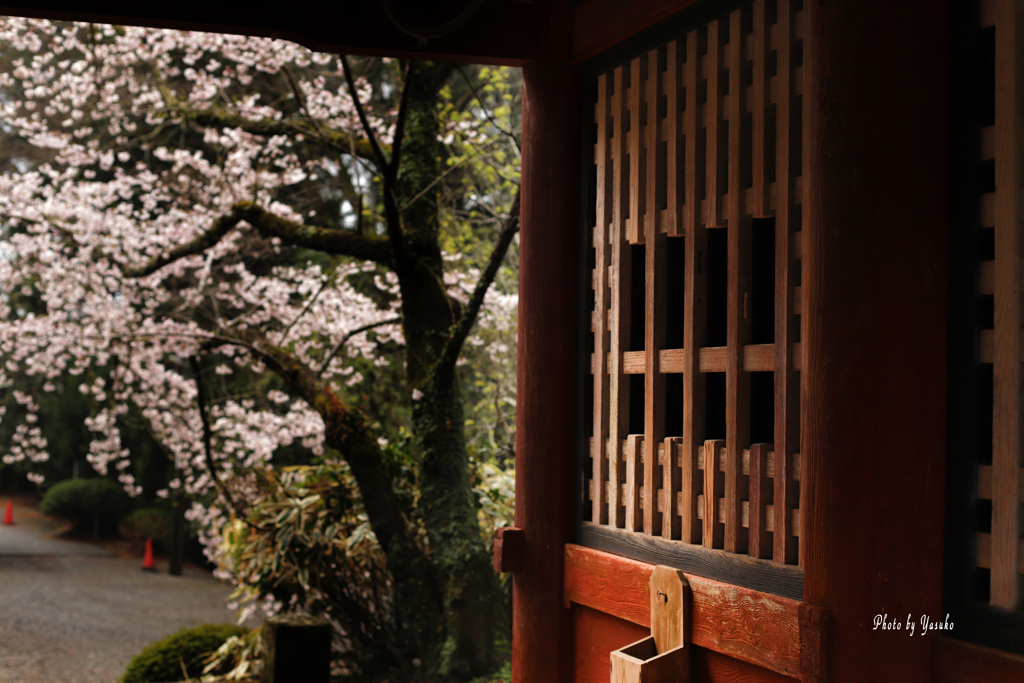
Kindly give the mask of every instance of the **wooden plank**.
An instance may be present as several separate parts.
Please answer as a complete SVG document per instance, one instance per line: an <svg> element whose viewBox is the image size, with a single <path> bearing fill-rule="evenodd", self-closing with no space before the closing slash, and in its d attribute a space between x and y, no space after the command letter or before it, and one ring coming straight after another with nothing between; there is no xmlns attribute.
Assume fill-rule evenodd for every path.
<svg viewBox="0 0 1024 683"><path fill-rule="evenodd" d="M608 455L610 462L609 473L608 522L612 527L621 528L625 522L624 502L620 495L624 471L624 455L621 444L628 431L629 421L629 380L625 375L623 367L623 352L629 348L631 271L632 263L630 248L626 241L625 220L629 202L629 175L625 167L627 136L626 123L628 108L625 93L628 71L619 66L613 71L614 89L611 99L612 132L611 145L614 152L612 199L610 285L609 334L609 388Z"/></svg>
<svg viewBox="0 0 1024 683"><path fill-rule="evenodd" d="M773 551L772 537L767 528L767 520L765 515L770 489L767 455L773 450L772 444L752 444L750 449L749 472L749 501L748 524L749 534L748 555L754 558L771 559Z"/></svg>
<svg viewBox="0 0 1024 683"><path fill-rule="evenodd" d="M725 480L724 474L719 467L719 463L726 445L725 440L706 440L704 446L703 533L703 547L708 548L722 548L724 541L724 532L723 525L718 522L717 508L719 498L723 497Z"/></svg>
<svg viewBox="0 0 1024 683"><path fill-rule="evenodd" d="M779 201L776 206L775 285L775 372L774 477L773 557L776 562L793 563L798 561L798 548L789 511L798 505L798 488L794 483L791 460L792 452L799 449L800 417L798 412L799 378L795 371L794 353L790 353L799 332L800 287L795 285L801 265L802 241L794 237L805 233L797 231L790 204ZM789 197L791 181L791 153L795 136L799 130L794 120L798 112L792 98L792 44L790 0L779 0L777 7L777 28L779 35L779 50L777 54L779 97L776 107L776 183L781 197Z"/></svg>
<svg viewBox="0 0 1024 683"><path fill-rule="evenodd" d="M707 27L707 52L704 62L707 78L706 93L706 183L704 224L709 227L720 227L722 195L726 190L721 181L724 144L724 135L720 124L723 115L721 101L724 87L722 71L722 48L719 21L711 21Z"/></svg>
<svg viewBox="0 0 1024 683"><path fill-rule="evenodd" d="M571 680L575 683L610 683L610 653L649 635L648 629L631 621L625 620L579 604L572 604L572 611L574 626L574 671Z"/></svg>
<svg viewBox="0 0 1024 683"><path fill-rule="evenodd" d="M1024 657L935 634L931 638L931 670L933 683L1018 683L1024 679Z"/></svg>
<svg viewBox="0 0 1024 683"><path fill-rule="evenodd" d="M993 535L989 533L978 533L976 550L977 552L977 566L981 568L991 569L993 560ZM1019 554L1017 573L1019 575L1024 575L1024 558ZM1020 553L1024 553L1024 539L1018 539L1018 546Z"/></svg>
<svg viewBox="0 0 1024 683"><path fill-rule="evenodd" d="M679 513L680 508L678 496L682 482L679 455L683 446L683 439L679 437L668 437L664 439L663 450L667 456L662 463L663 467L664 479L662 485L664 530L662 534L663 538L676 539L681 538L681 519Z"/></svg>
<svg viewBox="0 0 1024 683"><path fill-rule="evenodd" d="M645 204L649 208L645 231L645 339L644 484L645 488L643 530L648 535L664 533L663 515L654 501L658 485L671 475L671 467L664 469L657 466L657 449L664 439L665 425L665 376L657 370L658 354L665 344L667 282L667 238L657 220L657 152L659 125L658 106L662 93L659 65L659 49L648 53L646 63L647 69L646 88L644 100L646 104L646 139Z"/></svg>
<svg viewBox="0 0 1024 683"><path fill-rule="evenodd" d="M814 656L813 628L806 631L801 640L800 617L801 603L795 600L706 578L683 568L684 575L690 585L692 594L691 641L693 645L719 652L788 676L799 676L801 659ZM649 585L654 565L571 544L565 546L564 602L586 606L645 627L650 627L650 604ZM693 552L708 556L727 556L723 553L689 546ZM665 544L657 539L645 539L649 544ZM739 558L742 562L753 563L750 559Z"/></svg>
<svg viewBox="0 0 1024 683"><path fill-rule="evenodd" d="M630 245L643 243L645 233L643 225L646 208L646 148L642 115L644 104L645 89L643 83L646 73L646 56L639 56L630 63L630 87L628 100L630 128L628 137L629 171L629 218L627 236Z"/></svg>
<svg viewBox="0 0 1024 683"><path fill-rule="evenodd" d="M743 193L743 175L750 162L750 144L743 134L741 86L742 82L742 10L734 10L730 15L730 40L726 49L726 65L729 75L729 91L735 94L729 102L728 151L728 173L727 298L726 439L726 469L724 483L726 518L724 526L724 550L745 553L747 549L747 534L740 523L742 500L746 498L746 482L740 471L741 451L749 445L750 399L750 376L743 368L743 347L750 342L751 321L747 303L751 294L752 220L742 210L740 201Z"/></svg>
<svg viewBox="0 0 1024 683"><path fill-rule="evenodd" d="M599 53L688 6L697 0L597 0L585 0L572 8L572 63L577 64Z"/></svg>
<svg viewBox="0 0 1024 683"><path fill-rule="evenodd" d="M978 498L988 500L992 498L992 465L980 465L978 468L978 489L977 494ZM1024 468L1019 469L1019 487L1021 499L1024 500Z"/></svg>
<svg viewBox="0 0 1024 683"><path fill-rule="evenodd" d="M763 344L747 345L742 348L742 368L747 372L769 372L774 370L775 349L773 344ZM727 347L704 347L697 350L699 373L715 372L725 372L727 361ZM657 372L667 374L685 374L686 360L686 348L682 349L661 349L658 354ZM644 351L623 353L621 366L624 374L645 374L647 359ZM799 343L793 343L794 355L799 353ZM611 366L611 355L607 362ZM596 361L592 358L591 368Z"/></svg>
<svg viewBox="0 0 1024 683"><path fill-rule="evenodd" d="M609 378L605 362L608 352L607 311L610 305L608 278L610 254L607 231L611 222L613 185L610 170L609 137L611 132L610 115L609 78L603 73L598 80L597 129L597 149L595 159L597 176L596 209L597 222L592 245L595 251L595 264L593 280L595 306L594 357L602 362L593 365L593 436L591 447L593 489L591 519L599 523L608 523L607 481L609 469L607 443L608 436Z"/></svg>
<svg viewBox="0 0 1024 683"><path fill-rule="evenodd" d="M525 535L522 529L515 527L502 527L495 530L493 545L493 560L495 571L499 573L514 573L522 570L525 565Z"/></svg>
<svg viewBox="0 0 1024 683"><path fill-rule="evenodd" d="M764 217L769 215L769 201L767 193L768 184L766 171L769 160L766 155L766 122L768 106L767 75L768 46L766 0L755 0L752 9L753 17L752 65L753 79L751 97L748 101L752 109L752 201L750 205L750 213L755 217Z"/></svg>
<svg viewBox="0 0 1024 683"><path fill-rule="evenodd" d="M1020 492L1017 479L1022 449L1021 396L1022 381L1021 346L1021 205L1023 178L1021 153L1021 119L1024 114L1024 86L1019 82L1024 70L1024 33L1021 26L1022 13L1019 0L1000 0L996 5L996 17L995 216L995 315L993 435L993 463L991 605L1007 609L1016 608L1020 601L1019 553L1020 523Z"/></svg>
<svg viewBox="0 0 1024 683"><path fill-rule="evenodd" d="M685 188L683 123L681 119L682 106L682 64L685 48L681 41L671 41L666 48L666 70L664 74L664 90L666 101L666 114L662 128L663 136L667 143L666 150L666 222L661 225L668 236L680 236L684 234Z"/></svg>
<svg viewBox="0 0 1024 683"><path fill-rule="evenodd" d="M702 529L697 517L697 496L702 486L702 478L697 468L697 451L703 447L705 423L705 376L699 369L698 349L706 344L706 276L704 268L707 233L699 212L701 194L704 188L704 161L705 139L700 128L699 112L701 33L692 30L686 37L686 62L684 70L686 104L684 125L686 138L684 227L685 233L684 258L683 386L682 445L680 468L681 477L679 510L682 541L694 544L701 543Z"/></svg>
<svg viewBox="0 0 1024 683"><path fill-rule="evenodd" d="M626 464L625 501L625 529L634 532L643 531L643 516L641 510L641 500L640 489L643 478L641 471L643 464L643 435L631 434L626 438L625 459Z"/></svg>
<svg viewBox="0 0 1024 683"><path fill-rule="evenodd" d="M992 228L995 224L995 193L985 193L981 195L980 218L980 228Z"/></svg>
<svg viewBox="0 0 1024 683"><path fill-rule="evenodd" d="M727 347L702 347L698 353L699 371L704 373L713 372L725 372L727 367Z"/></svg>

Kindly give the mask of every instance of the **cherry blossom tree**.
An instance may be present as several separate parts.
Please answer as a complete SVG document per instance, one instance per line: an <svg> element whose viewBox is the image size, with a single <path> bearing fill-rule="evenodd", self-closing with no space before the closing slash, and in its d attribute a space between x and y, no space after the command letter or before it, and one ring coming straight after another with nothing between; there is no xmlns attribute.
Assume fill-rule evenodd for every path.
<svg viewBox="0 0 1024 683"><path fill-rule="evenodd" d="M459 368L467 349L506 352L516 297L492 287L518 229L516 90L503 70L469 72L453 65L335 57L271 39L7 18L0 23L0 133L34 152L31 160L9 156L0 179L0 346L0 386L17 387L16 407L1 419L17 423L5 462L44 462L48 452L38 424L39 398L75 375L95 406L89 460L99 473L114 471L128 492L139 493L121 425L136 416L175 465L169 493L195 501L189 516L203 524L210 551L216 556L221 527L255 500L276 451L294 445L317 457L335 454L347 469L390 574L399 659L436 673L465 678L491 669L503 625L497 583L481 535L466 442L464 397ZM387 429L353 397L373 390L360 368L393 368L411 415L416 500L404 499L385 451Z"/></svg>

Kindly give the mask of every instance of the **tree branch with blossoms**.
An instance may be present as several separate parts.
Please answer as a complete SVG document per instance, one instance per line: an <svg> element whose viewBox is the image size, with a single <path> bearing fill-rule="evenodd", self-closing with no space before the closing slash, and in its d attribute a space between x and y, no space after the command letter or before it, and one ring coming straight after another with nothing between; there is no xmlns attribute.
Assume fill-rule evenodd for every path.
<svg viewBox="0 0 1024 683"><path fill-rule="evenodd" d="M210 228L189 242L154 258L145 265L137 267L121 267L125 276L132 278L145 277L178 260L205 252L218 243L243 220L248 223L265 237L277 237L287 244L314 249L335 255L345 255L385 264L391 261L390 246L387 239L365 234L361 235L351 231L330 229L297 223L273 214L252 202L239 202L234 205L230 213L215 220Z"/></svg>

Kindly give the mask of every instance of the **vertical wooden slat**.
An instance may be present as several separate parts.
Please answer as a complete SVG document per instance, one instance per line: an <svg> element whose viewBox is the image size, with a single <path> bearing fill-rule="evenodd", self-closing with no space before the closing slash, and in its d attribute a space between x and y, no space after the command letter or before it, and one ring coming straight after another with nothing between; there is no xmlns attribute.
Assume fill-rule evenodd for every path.
<svg viewBox="0 0 1024 683"><path fill-rule="evenodd" d="M609 474L609 525L622 529L624 522L623 501L620 494L622 481L621 473L624 457L621 444L628 431L629 413L629 378L624 374L622 364L623 352L629 349L631 264L630 247L626 241L625 218L628 207L629 174L625 168L627 149L626 120L627 116L626 81L628 73L624 67L618 67L613 71L614 89L611 100L613 163L611 234L611 281L609 389L609 423L608 450L611 463Z"/></svg>
<svg viewBox="0 0 1024 683"><path fill-rule="evenodd" d="M645 249L645 348L644 487L644 534L651 535L662 532L662 513L658 510L656 502L657 487L665 479L658 465L657 451L664 438L665 408L665 376L658 368L659 352L665 346L666 300L667 237L660 229L656 200L657 176L657 147L659 139L658 102L662 91L659 67L659 51L654 49L647 55L647 76L644 95L646 106L646 188ZM665 457L666 467L671 468L671 457Z"/></svg>
<svg viewBox="0 0 1024 683"><path fill-rule="evenodd" d="M721 451L727 444L722 440L707 440L704 445L703 542L704 547L721 549L723 545L723 526L719 521L719 500L722 496L724 485L724 477L720 467Z"/></svg>
<svg viewBox="0 0 1024 683"><path fill-rule="evenodd" d="M748 553L751 558L771 559L773 550L772 543L772 535L767 528L768 524L766 509L771 493L768 468L768 453L773 450L773 445L758 443L751 445L750 452L749 479Z"/></svg>
<svg viewBox="0 0 1024 683"><path fill-rule="evenodd" d="M743 112L742 53L742 10L734 10L730 16L730 39L726 51L727 68L729 73L728 171L727 302L726 425L725 520L724 549L729 552L746 552L746 533L741 524L742 502L744 496L741 463L742 451L749 441L750 375L743 368L743 347L750 342L750 321L749 310L751 259L751 219L743 210L743 173L749 162L749 139L744 140L742 125Z"/></svg>
<svg viewBox="0 0 1024 683"><path fill-rule="evenodd" d="M644 237L643 225L647 208L645 186L646 166L643 109L646 56L641 56L632 60L630 67L631 83L629 101L629 113L630 129L628 138L630 166L629 185L629 220L628 239L631 244L643 243Z"/></svg>
<svg viewBox="0 0 1024 683"><path fill-rule="evenodd" d="M681 62L683 57L680 41L671 41L666 48L666 70L664 80L666 103L666 114L663 124L667 143L666 154L666 190L667 226L663 226L669 236L679 236L683 234L683 216L685 196L683 171L680 167L684 160L684 141L681 118L682 104Z"/></svg>
<svg viewBox="0 0 1024 683"><path fill-rule="evenodd" d="M752 134L752 213L754 217L764 217L770 214L766 173L768 160L766 156L766 116L768 104L768 80L767 73L768 39L766 21L766 0L755 0L753 7L753 43L752 66L753 79Z"/></svg>
<svg viewBox="0 0 1024 683"><path fill-rule="evenodd" d="M682 437L668 437L663 440L665 457L663 475L663 519L662 537L679 541L681 534L681 519L679 514L678 493L680 491L681 471L679 460L682 444Z"/></svg>
<svg viewBox="0 0 1024 683"><path fill-rule="evenodd" d="M722 144L721 105L723 84L722 80L722 49L720 37L720 21L711 21L707 28L707 54L705 60L707 74L706 129L706 208L704 220L707 227L719 227L721 211L720 205L723 189L720 182L721 171L720 166L722 162L721 156Z"/></svg>
<svg viewBox="0 0 1024 683"><path fill-rule="evenodd" d="M592 488L592 522L603 524L608 523L608 498L605 485L609 474L607 441L608 435L608 396L609 384L606 364L607 350L608 270L609 254L607 233L612 209L609 194L611 188L609 134L609 115L608 76L603 74L598 79L596 170L597 174L596 220L597 224L594 232L595 266L593 286L595 294L594 365L593 437L591 445L593 465Z"/></svg>
<svg viewBox="0 0 1024 683"><path fill-rule="evenodd" d="M991 604L1006 609L1016 608L1020 595L1020 580L1017 570L1020 529L1018 473L1021 457L1021 399L1022 367L1020 355L1021 341L1021 204L1022 198L1021 119L1024 114L1024 87L1019 81L1024 76L1020 0L997 0L996 12L995 171L995 318L993 433L993 483Z"/></svg>
<svg viewBox="0 0 1024 683"><path fill-rule="evenodd" d="M697 498L702 483L697 464L697 449L703 446L705 426L705 376L699 369L698 349L706 344L706 281L703 261L705 257L707 232L698 211L704 187L704 148L700 117L700 33L691 30L686 39L686 61L684 74L686 94L685 124L685 200L684 227L685 233L684 266L683 440L681 457L680 510L682 541L694 544L701 542L702 532L697 513Z"/></svg>
<svg viewBox="0 0 1024 683"><path fill-rule="evenodd" d="M799 386L797 374L793 371L792 344L796 339L798 320L791 309L790 291L795 284L799 263L795 257L791 195L792 191L791 156L795 118L799 113L793 105L792 68L791 58L792 42L792 16L790 12L790 0L778 0L776 33L778 37L777 60L776 143L776 180L777 194L775 212L776 243L775 248L775 348L774 501L773 559L777 562L792 563L797 561L797 546L789 510L795 505L796 488L793 482L792 455L799 447L799 419L797 404Z"/></svg>
<svg viewBox="0 0 1024 683"><path fill-rule="evenodd" d="M627 436L625 458L626 464L625 503L626 531L643 531L643 516L641 512L641 501L640 488L642 480L641 468L643 464L643 435L633 434Z"/></svg>

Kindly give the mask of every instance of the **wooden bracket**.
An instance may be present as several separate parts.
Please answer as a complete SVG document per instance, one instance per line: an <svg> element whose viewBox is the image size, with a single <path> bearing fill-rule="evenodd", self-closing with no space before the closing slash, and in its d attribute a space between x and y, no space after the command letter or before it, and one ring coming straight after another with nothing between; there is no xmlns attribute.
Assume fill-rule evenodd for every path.
<svg viewBox="0 0 1024 683"><path fill-rule="evenodd" d="M494 555L494 569L500 573L513 573L522 570L525 564L526 544L524 531L516 527L500 527L495 532L493 549Z"/></svg>
<svg viewBox="0 0 1024 683"><path fill-rule="evenodd" d="M654 570L649 583L651 626L652 635L611 653L611 683L687 683L690 679L690 611L692 603L689 584L682 571L659 565Z"/></svg>

